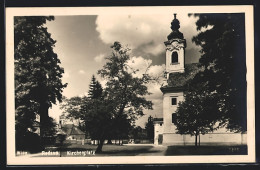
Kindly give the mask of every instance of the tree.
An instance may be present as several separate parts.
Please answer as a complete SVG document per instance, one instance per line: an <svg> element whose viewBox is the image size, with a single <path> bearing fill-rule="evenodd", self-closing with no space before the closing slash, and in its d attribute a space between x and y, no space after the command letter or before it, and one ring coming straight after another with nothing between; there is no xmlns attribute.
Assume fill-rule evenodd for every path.
<svg viewBox="0 0 260 170"><path fill-rule="evenodd" d="M47 122L46 120L46 125L48 125L40 129L41 132L43 132L45 138L46 137L53 137L56 133L57 132L56 129L56 121L51 117L50 116Z"/></svg>
<svg viewBox="0 0 260 170"><path fill-rule="evenodd" d="M64 97L63 101L62 102L61 109L65 111L63 114L65 117L69 118L73 118L83 120L85 119L85 117L81 112L81 106L84 100L82 100L86 98L85 97L81 98L83 97L75 96L77 97L73 97L69 98L70 99ZM68 113L68 115L65 114Z"/></svg>
<svg viewBox="0 0 260 170"><path fill-rule="evenodd" d="M143 116L143 109L152 109L152 102L146 100L144 96L149 94L146 84L150 83L149 82L149 76L145 73L142 78L133 77L132 73L139 71L135 70L129 67L127 63L130 59L130 57L128 53L129 49L124 49L119 42L115 42L111 48L113 48L112 55L106 59L109 61L102 67L104 68L98 71L98 72L103 78L107 79L106 87L105 91L107 97L113 101L114 107L116 111L115 114L119 117L124 114L128 114L132 121L138 116ZM133 70L132 72L129 71Z"/></svg>
<svg viewBox="0 0 260 170"><path fill-rule="evenodd" d="M133 138L135 143L139 143L140 141L139 140L144 138L144 136L142 132L143 132L143 129L139 126L133 126L130 131L130 137Z"/></svg>
<svg viewBox="0 0 260 170"><path fill-rule="evenodd" d="M91 95L82 97L73 97L69 99L65 99L63 103L61 108L65 110L68 114L67 117L73 117L73 118L82 120L85 126L85 132L88 133L93 140L98 140L99 145L98 146L96 150L98 152L102 148L104 141L104 140L108 138L108 135L112 128L111 113L111 104L112 102L107 100L104 96L101 84L96 80L94 76L93 76L89 87L89 91ZM102 145L99 144L102 143Z"/></svg>
<svg viewBox="0 0 260 170"><path fill-rule="evenodd" d="M40 127L43 129L48 126L49 121L48 110L58 99L59 103L62 99L62 92L67 84L63 84L61 79L64 72L64 70L60 65L60 61L57 55L53 50L56 41L52 39L50 34L44 24L48 21L54 20L54 16L43 17L37 16L29 17L14 17L14 54L15 76L15 101L16 123L16 130L22 137L28 128L35 129L33 125L37 114L40 115ZM46 134L41 133L41 137Z"/></svg>
<svg viewBox="0 0 260 170"><path fill-rule="evenodd" d="M152 116L149 116L148 118L148 122L146 123L145 128L147 134L147 138L153 140L154 138L154 127L153 120Z"/></svg>
<svg viewBox="0 0 260 170"><path fill-rule="evenodd" d="M85 100L81 108L81 112L84 113L85 117L85 123L86 129L89 133L92 139L97 140L99 141L98 146L96 150L97 153L102 151L102 147L104 142L108 137L109 132L111 129L111 122L111 106L110 101L109 101L105 99L102 100L98 99L85 99Z"/></svg>
<svg viewBox="0 0 260 170"><path fill-rule="evenodd" d="M93 74L91 81L91 85L90 83L89 89L88 96L93 99L96 98L98 98L102 96L102 93L103 89L100 83L99 84L99 80L98 82Z"/></svg>
<svg viewBox="0 0 260 170"><path fill-rule="evenodd" d="M42 141L43 143L48 145L56 143L55 142L55 136L57 132L56 127L56 122L52 117L48 117L50 118L44 123L46 123L45 125L47 126L42 126L40 129L40 131L42 135Z"/></svg>
<svg viewBox="0 0 260 170"><path fill-rule="evenodd" d="M107 87L105 90L105 95L109 101L112 101L113 112L112 113L112 117L114 121L114 126L118 132L118 133L122 134L124 128L122 128L120 122L124 120L128 120L130 124L139 116L143 116L143 109L152 109L152 102L145 99L144 95L145 96L150 94L146 85L149 82L150 78L147 74L143 74L142 78L133 77L133 73L135 73L139 70L132 69L128 64L130 57L128 48L123 48L119 42L115 42L111 47L113 50L111 56L105 58L108 60L101 70L98 71L102 78L105 78L107 81L106 85Z"/></svg>
<svg viewBox="0 0 260 170"><path fill-rule="evenodd" d="M198 142L197 137L201 134L205 134L214 130L219 129L220 125L215 126L217 122L220 118L219 113L219 107L217 103L218 99L218 94L214 93L209 94L208 92L204 91L202 84L194 84L185 94L185 101L180 102L175 113L173 113L173 122L176 126L177 133L182 134L188 134L195 137L195 145L196 147Z"/></svg>
<svg viewBox="0 0 260 170"><path fill-rule="evenodd" d="M125 114L120 117L115 117L115 118L111 120L112 126L110 130L108 135L108 139L118 139L119 142L118 143L119 145L123 144L121 142L122 139L128 139L129 137L129 132L131 128L131 121L127 116L127 114Z"/></svg>
<svg viewBox="0 0 260 170"><path fill-rule="evenodd" d="M200 17L196 23L198 31L209 26L213 28L201 32L192 39L197 45L201 46L202 55L200 59L200 65L205 68L203 75L208 78L208 83L205 87L210 93L215 91L221 96L217 102L219 104L222 118L219 120L223 123L226 123L226 127L231 130L237 132L243 132L247 130L246 98L246 72L245 37L245 15L241 13L242 14L196 14L194 15Z"/></svg>
<svg viewBox="0 0 260 170"><path fill-rule="evenodd" d="M242 132L246 131L246 78L245 55L244 14L196 14L194 15L200 17L196 23L198 31L203 29L201 28L210 28L200 32L197 36L193 37L193 41L202 48L201 51L202 55L199 61L199 66L201 69L191 81L187 83L187 89L185 92L185 101L180 103L175 114L173 116L173 121L177 128L177 133L195 135L195 145L197 145L197 137L200 133L204 134L219 128L222 127L226 127L232 131L238 132Z"/></svg>

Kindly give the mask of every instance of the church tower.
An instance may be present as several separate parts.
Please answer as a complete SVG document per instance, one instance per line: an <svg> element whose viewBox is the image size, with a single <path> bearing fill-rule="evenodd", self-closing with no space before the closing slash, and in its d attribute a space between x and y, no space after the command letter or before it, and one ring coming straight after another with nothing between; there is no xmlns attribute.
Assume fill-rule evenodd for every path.
<svg viewBox="0 0 260 170"><path fill-rule="evenodd" d="M167 39L169 39L165 42L166 50L166 59L165 78L165 82L161 89L163 93L163 144L176 143L181 143L182 139L181 135L175 133L176 131L176 127L173 123L172 118L176 111L179 102L184 100L184 96L183 92L184 88L181 86L176 86L172 85L171 80L176 78L176 74L180 75L180 72L182 76L185 72L185 55L186 41L183 35L179 30L180 26L180 21L176 18L176 14L174 14L174 18L172 22L171 21L171 26L172 32L168 35Z"/></svg>
<svg viewBox="0 0 260 170"><path fill-rule="evenodd" d="M172 32L167 36L168 41L164 42L166 47L166 73L167 75L171 73L178 72L184 72L185 56L186 40L185 40L183 35L179 30L180 26L180 22L179 21L176 17L176 14L174 14L174 18L172 22L171 21L171 26Z"/></svg>

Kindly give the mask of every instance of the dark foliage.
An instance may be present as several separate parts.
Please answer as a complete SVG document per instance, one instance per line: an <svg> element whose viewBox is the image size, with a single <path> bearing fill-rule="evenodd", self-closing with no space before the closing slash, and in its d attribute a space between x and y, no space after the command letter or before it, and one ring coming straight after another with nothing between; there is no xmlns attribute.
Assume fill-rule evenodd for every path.
<svg viewBox="0 0 260 170"><path fill-rule="evenodd" d="M91 85L90 83L89 88L88 96L89 98L94 99L98 98L102 96L103 89L100 83L99 84L99 80L98 82L93 74L91 81Z"/></svg>
<svg viewBox="0 0 260 170"><path fill-rule="evenodd" d="M200 17L196 23L198 31L203 29L201 28L209 28L204 31L199 32L199 34L193 38L193 41L202 48L201 51L202 55L198 66L200 67L199 71L186 83L186 75L183 79L188 90L185 93L185 101L179 104L174 120L177 127L177 132L181 134L186 134L195 135L195 145L197 145L197 136L212 131L221 127L226 127L232 131L238 132L242 132L246 131L247 114L246 113L246 78L245 45L245 19L244 14L196 14L194 15Z"/></svg>
<svg viewBox="0 0 260 170"><path fill-rule="evenodd" d="M247 127L246 100L246 65L245 42L245 16L242 12L238 14L199 14L199 19L196 24L198 30L212 25L212 28L203 32L201 32L192 39L198 45L202 47L202 55L200 59L201 68L202 67L206 68L202 75L208 79L208 83L206 87L210 92L216 91L221 97L219 101L218 101L221 105L222 120L226 122L229 129L235 131L246 131Z"/></svg>
<svg viewBox="0 0 260 170"><path fill-rule="evenodd" d="M41 128L45 128L48 124L49 119L48 112L49 107L56 103L57 100L61 102L62 96L62 92L66 85L62 83L61 79L64 72L63 68L60 67L60 61L58 58L57 54L54 53L53 48L56 41L52 39L50 34L44 24L48 21L55 20L52 16L47 17L33 16L26 17L14 17L14 48L15 82L15 101L16 123L16 129L20 137L27 133L28 128L35 130L34 123L37 115L40 115L40 124ZM42 137L47 134L41 134Z"/></svg>
<svg viewBox="0 0 260 170"><path fill-rule="evenodd" d="M145 128L147 135L147 139L153 140L154 138L154 129L153 118L154 117L150 116L148 118L147 124L146 122Z"/></svg>

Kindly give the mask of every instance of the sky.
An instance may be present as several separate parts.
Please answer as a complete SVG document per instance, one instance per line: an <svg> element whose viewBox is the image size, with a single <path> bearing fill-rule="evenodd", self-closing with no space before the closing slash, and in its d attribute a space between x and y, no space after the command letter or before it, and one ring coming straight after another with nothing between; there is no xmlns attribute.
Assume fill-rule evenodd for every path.
<svg viewBox="0 0 260 170"><path fill-rule="evenodd" d="M62 79L63 83L68 83L68 85L64 90L63 95L68 98L76 96L82 96L87 94L92 75L95 75L105 88L105 81L96 72L101 69L106 62L105 58L111 54L111 46L115 41L119 41L124 46L131 48L131 59L128 64L135 68L141 70L135 76L140 76L146 69L149 64L152 64L148 72L152 76L157 77L161 75L164 69L165 63L165 47L164 42L167 41L167 36L171 33L170 24L174 17L173 15L139 15L84 15L62 16L55 16L55 20L46 22L46 26L53 39L57 41L53 51L57 53L65 72ZM180 30L183 34L187 42L187 46L185 50L185 64L198 62L200 55L199 50L201 49L191 41L193 36L198 34L195 23L198 18L188 17L188 14L183 13L176 15L180 22ZM145 97L153 102L153 110L144 110L145 115L136 121L136 125L144 127L149 115L157 118L162 117L162 93L160 89L162 81L158 83L152 83L148 84L148 89L152 94ZM48 114L58 121L59 117L63 112L60 108L59 104L52 106Z"/></svg>

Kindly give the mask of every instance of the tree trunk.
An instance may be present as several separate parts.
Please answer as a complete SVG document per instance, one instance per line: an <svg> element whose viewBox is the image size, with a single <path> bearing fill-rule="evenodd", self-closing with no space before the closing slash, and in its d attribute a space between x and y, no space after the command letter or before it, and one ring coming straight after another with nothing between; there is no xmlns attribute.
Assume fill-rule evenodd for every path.
<svg viewBox="0 0 260 170"><path fill-rule="evenodd" d="M200 145L200 132L199 134L199 147Z"/></svg>
<svg viewBox="0 0 260 170"><path fill-rule="evenodd" d="M112 144L112 140L110 139L109 138L107 144Z"/></svg>
<svg viewBox="0 0 260 170"><path fill-rule="evenodd" d="M46 127L47 122L49 117L48 114L48 109L49 107L47 103L43 102L40 104L39 112L40 118L40 136L42 139L45 133L44 131L49 127Z"/></svg>
<svg viewBox="0 0 260 170"><path fill-rule="evenodd" d="M102 148L105 140L103 139L101 139L96 150L96 153L101 153L102 152Z"/></svg>
<svg viewBox="0 0 260 170"><path fill-rule="evenodd" d="M197 146L197 136L198 136L196 132L195 137L195 146Z"/></svg>

